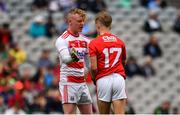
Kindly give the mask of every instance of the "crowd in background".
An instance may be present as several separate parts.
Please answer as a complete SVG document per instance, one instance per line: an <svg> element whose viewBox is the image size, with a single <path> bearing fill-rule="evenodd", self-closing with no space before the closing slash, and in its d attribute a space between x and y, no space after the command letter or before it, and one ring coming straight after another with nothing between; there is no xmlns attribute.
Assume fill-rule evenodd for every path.
<svg viewBox="0 0 180 115"><path fill-rule="evenodd" d="M35 64L37 69L33 75L29 69L29 65L25 62L27 62L27 52L19 46L18 42L14 41L13 31L10 27L12 22L5 22L0 25L0 113L10 114L15 113L51 113L55 112L59 113L63 113L63 111L61 103L61 99L58 88L59 84L59 60L57 59L54 64L49 58L49 54L51 52L47 49L43 49L37 63ZM108 9L108 4L103 0L34 0L29 7L32 12L34 12L37 10L45 10L49 13L48 17L44 17L40 15L35 17L33 21L29 25L27 31L27 35L31 36L33 40L34 39L41 39L41 37L46 37L45 39L51 39L55 36L59 36L67 27L66 18L66 13L69 9L77 7L91 12L95 14L100 11ZM147 19L142 22L142 29L149 34L149 42L145 43L143 49L143 54L146 58L144 65L139 65L136 58L132 55L128 56L127 63L125 67L126 73L129 79L133 79L133 76L140 75L148 79L158 73L152 65L153 60L162 56L164 52L160 46L157 39L156 35L154 33L158 31L163 33L163 29L159 20L158 19L158 10L166 7L169 5L163 0L139 0L140 4L144 7L151 10ZM168 101L156 108L154 112L156 114L162 114L160 113L168 114L172 108L170 102ZM56 24L53 20L53 12L62 12L64 16L64 23L60 25ZM8 2L5 0L0 0L0 16L9 13L8 7ZM96 31L91 29L87 22L84 28L82 33L86 35L91 38L97 35ZM172 30L180 34L180 15L177 14ZM131 8L131 0L119 0L119 7L127 8ZM135 111L129 101L126 112L131 114L135 113ZM179 113L178 108L173 108L173 113ZM94 108L94 112L97 112L96 108ZM23 66L23 70L19 69Z"/></svg>

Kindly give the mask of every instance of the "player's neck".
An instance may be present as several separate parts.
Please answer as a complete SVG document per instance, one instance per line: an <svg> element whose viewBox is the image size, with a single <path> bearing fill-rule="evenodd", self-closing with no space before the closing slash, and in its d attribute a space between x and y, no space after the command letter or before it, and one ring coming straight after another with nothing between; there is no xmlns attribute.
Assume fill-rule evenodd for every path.
<svg viewBox="0 0 180 115"><path fill-rule="evenodd" d="M79 32L73 31L73 30L69 28L69 29L66 30L72 35L76 37L80 36L79 35Z"/></svg>
<svg viewBox="0 0 180 115"><path fill-rule="evenodd" d="M101 35L105 34L106 33L110 33L110 30L108 29L103 29L98 33Z"/></svg>

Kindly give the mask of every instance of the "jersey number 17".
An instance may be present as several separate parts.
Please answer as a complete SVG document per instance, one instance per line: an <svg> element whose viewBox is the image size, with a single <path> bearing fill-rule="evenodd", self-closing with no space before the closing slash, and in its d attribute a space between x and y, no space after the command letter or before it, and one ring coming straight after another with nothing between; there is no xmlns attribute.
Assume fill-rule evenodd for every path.
<svg viewBox="0 0 180 115"><path fill-rule="evenodd" d="M109 60L110 55L115 52L117 52L115 57L113 58L115 58L114 61L111 66L112 67L117 63L121 54L122 50L121 48L104 48L103 52L105 56L105 68L106 68L110 67Z"/></svg>

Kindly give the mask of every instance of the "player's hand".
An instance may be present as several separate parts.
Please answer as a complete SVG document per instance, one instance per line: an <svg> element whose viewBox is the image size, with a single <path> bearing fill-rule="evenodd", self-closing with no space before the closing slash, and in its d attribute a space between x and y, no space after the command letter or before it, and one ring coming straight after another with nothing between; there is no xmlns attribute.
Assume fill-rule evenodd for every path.
<svg viewBox="0 0 180 115"><path fill-rule="evenodd" d="M94 85L96 85L96 80L95 79L91 77L91 81L92 80Z"/></svg>
<svg viewBox="0 0 180 115"><path fill-rule="evenodd" d="M96 80L93 80L94 85L96 85Z"/></svg>
<svg viewBox="0 0 180 115"><path fill-rule="evenodd" d="M78 52L74 49L76 48L72 48L71 50L71 54L70 52L73 62L78 62L79 60L77 53Z"/></svg>

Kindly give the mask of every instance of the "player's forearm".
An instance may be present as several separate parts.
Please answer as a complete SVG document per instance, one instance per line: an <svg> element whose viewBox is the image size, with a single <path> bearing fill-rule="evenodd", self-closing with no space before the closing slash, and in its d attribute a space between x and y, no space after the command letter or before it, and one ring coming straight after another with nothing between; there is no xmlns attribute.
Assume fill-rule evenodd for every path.
<svg viewBox="0 0 180 115"><path fill-rule="evenodd" d="M73 62L73 61L71 57L72 56L64 56L63 55L62 60L64 63L68 64L72 62Z"/></svg>
<svg viewBox="0 0 180 115"><path fill-rule="evenodd" d="M76 54L74 53L76 52L72 52L70 53L68 49L63 49L60 53L61 59L62 57L62 62L66 63L67 64L72 63L70 62L75 62L79 61L79 60Z"/></svg>
<svg viewBox="0 0 180 115"><path fill-rule="evenodd" d="M122 64L125 69L126 61L122 61Z"/></svg>
<svg viewBox="0 0 180 115"><path fill-rule="evenodd" d="M90 69L91 78L94 83L95 84L96 84L95 75L95 73L98 71L96 70Z"/></svg>

